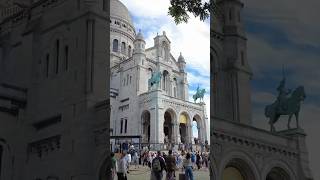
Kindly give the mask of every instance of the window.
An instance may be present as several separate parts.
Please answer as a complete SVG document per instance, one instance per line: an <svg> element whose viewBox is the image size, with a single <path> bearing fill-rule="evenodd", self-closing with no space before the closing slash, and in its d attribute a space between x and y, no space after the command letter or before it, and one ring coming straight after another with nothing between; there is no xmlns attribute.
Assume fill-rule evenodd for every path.
<svg viewBox="0 0 320 180"><path fill-rule="evenodd" d="M244 56L244 52L242 50L241 52L241 65L243 65L244 67L245 63Z"/></svg>
<svg viewBox="0 0 320 180"><path fill-rule="evenodd" d="M129 44L128 49L128 55L130 58L131 54L131 46Z"/></svg>
<svg viewBox="0 0 320 180"><path fill-rule="evenodd" d="M56 42L56 62L55 73L58 74L59 66L59 45L60 47L59 38Z"/></svg>
<svg viewBox="0 0 320 180"><path fill-rule="evenodd" d="M115 39L113 41L113 52L118 52L118 41L119 40Z"/></svg>
<svg viewBox="0 0 320 180"><path fill-rule="evenodd" d="M174 97L176 97L176 87L174 87Z"/></svg>
<svg viewBox="0 0 320 180"><path fill-rule="evenodd" d="M124 133L127 133L127 119L125 119L125 129Z"/></svg>
<svg viewBox="0 0 320 180"><path fill-rule="evenodd" d="M46 77L49 77L49 54L47 54L46 57Z"/></svg>
<svg viewBox="0 0 320 180"><path fill-rule="evenodd" d="M67 71L68 70L68 66L69 62L68 63L69 60L69 56L68 58L69 54L69 47L67 46L65 46L65 70Z"/></svg>
<svg viewBox="0 0 320 180"><path fill-rule="evenodd" d="M127 73L127 78L126 85L128 85L129 79L129 75Z"/></svg>
<svg viewBox="0 0 320 180"><path fill-rule="evenodd" d="M130 83L131 85L132 76L130 76Z"/></svg>
<svg viewBox="0 0 320 180"><path fill-rule="evenodd" d="M121 118L120 133L122 134L123 130L123 118Z"/></svg>
<svg viewBox="0 0 320 180"><path fill-rule="evenodd" d="M107 10L106 9L106 0L103 0L103 11Z"/></svg>
<svg viewBox="0 0 320 180"><path fill-rule="evenodd" d="M121 53L125 54L126 50L126 46L125 42L122 42L121 45Z"/></svg>

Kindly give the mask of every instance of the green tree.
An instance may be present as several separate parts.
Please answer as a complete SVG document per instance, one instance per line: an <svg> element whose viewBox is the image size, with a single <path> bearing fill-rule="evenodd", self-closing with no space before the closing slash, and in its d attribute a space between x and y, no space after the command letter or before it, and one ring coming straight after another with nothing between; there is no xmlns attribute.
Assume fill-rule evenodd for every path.
<svg viewBox="0 0 320 180"><path fill-rule="evenodd" d="M203 2L200 0L170 0L171 7L170 5L169 9L168 14L173 17L176 24L182 23L183 22L187 23L190 17L189 18L188 12L192 13L195 17L200 17L200 20L204 21L206 19L210 16L210 12L213 12L214 7L214 3L213 0L210 0L210 2Z"/></svg>

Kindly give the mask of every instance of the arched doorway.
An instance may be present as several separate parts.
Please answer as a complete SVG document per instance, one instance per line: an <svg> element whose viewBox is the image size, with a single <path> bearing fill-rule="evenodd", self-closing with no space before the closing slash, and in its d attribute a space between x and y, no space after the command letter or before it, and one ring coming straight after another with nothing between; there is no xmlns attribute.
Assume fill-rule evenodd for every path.
<svg viewBox="0 0 320 180"><path fill-rule="evenodd" d="M290 180L290 176L289 175L286 171L281 168L277 167L274 168L273 167L267 175L266 180Z"/></svg>
<svg viewBox="0 0 320 180"><path fill-rule="evenodd" d="M192 122L193 134L193 139L194 138L195 138L199 141L194 143L199 143L203 141L202 136L202 129L203 131L201 124L201 118L197 113L193 118ZM194 134L194 133L198 133L196 134Z"/></svg>
<svg viewBox="0 0 320 180"><path fill-rule="evenodd" d="M231 160L230 160L228 164L225 167L222 172L222 180L255 180L256 178L252 170L248 164L243 160L239 158L235 158Z"/></svg>
<svg viewBox="0 0 320 180"><path fill-rule="evenodd" d="M142 123L142 128L143 140L142 138L143 143L149 143L150 141L150 116L151 118L150 112L146 110L146 111L143 112L141 117Z"/></svg>
<svg viewBox="0 0 320 180"><path fill-rule="evenodd" d="M112 174L111 175L111 171L108 170L111 168L111 158L110 156L106 158L103 163L100 167L99 174L99 180L109 180Z"/></svg>
<svg viewBox="0 0 320 180"><path fill-rule="evenodd" d="M188 142L188 127L187 129L188 121L188 117L186 113L182 113L180 116L179 121L179 128L180 138L180 142L183 143L183 144Z"/></svg>
<svg viewBox="0 0 320 180"><path fill-rule="evenodd" d="M237 168L230 166L226 168L225 168L223 172L222 179L225 180L245 180L243 176L240 171Z"/></svg>
<svg viewBox="0 0 320 180"><path fill-rule="evenodd" d="M173 143L174 141L174 125L173 127L174 123L175 115L173 111L171 110L167 110L166 112L165 110L164 119L163 131L164 133L164 142L167 143Z"/></svg>

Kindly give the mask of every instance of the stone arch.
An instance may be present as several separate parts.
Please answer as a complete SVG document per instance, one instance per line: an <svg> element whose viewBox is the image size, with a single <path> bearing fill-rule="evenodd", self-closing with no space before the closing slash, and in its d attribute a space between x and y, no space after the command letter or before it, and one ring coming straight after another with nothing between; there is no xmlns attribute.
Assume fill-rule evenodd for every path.
<svg viewBox="0 0 320 180"><path fill-rule="evenodd" d="M275 168L272 168L268 174L267 173L266 180L290 180L290 177L286 171L281 168L277 167L273 167Z"/></svg>
<svg viewBox="0 0 320 180"><path fill-rule="evenodd" d="M211 73L210 80L210 88L211 92L210 99L211 105L210 107L211 115L213 115L221 118L223 111L221 104L223 104L222 99L223 95L223 91L219 91L220 84L218 85L219 81L220 82L224 80L221 80L221 76L222 72L221 71L222 67L221 59L222 54L222 50L220 46L216 43L212 43L211 47L210 48L210 75Z"/></svg>
<svg viewBox="0 0 320 180"><path fill-rule="evenodd" d="M204 139L203 135L204 131L205 131L203 123L203 120L199 114L195 114L192 119L192 124L195 120L197 126L198 138L196 138L200 141L203 141L204 140L203 137Z"/></svg>
<svg viewBox="0 0 320 180"><path fill-rule="evenodd" d="M143 135L142 140L143 143L148 143L150 142L151 132L150 133L151 125L151 114L148 110L144 110L141 114L142 131L141 134Z"/></svg>
<svg viewBox="0 0 320 180"><path fill-rule="evenodd" d="M110 152L106 151L105 151L102 156L102 157L98 163L97 165L98 165L96 169L97 169L97 179L102 180L108 180L111 175L111 172L107 170L110 169L111 165L111 159Z"/></svg>
<svg viewBox="0 0 320 180"><path fill-rule="evenodd" d="M277 176L279 176L283 178L278 180L297 180L297 177L294 171L291 169L289 164L281 160L270 160L263 169L262 174L262 179L266 179L267 180L268 175L272 175L271 176L271 177L269 176L270 180L274 180L272 177Z"/></svg>
<svg viewBox="0 0 320 180"><path fill-rule="evenodd" d="M126 44L127 43L123 42L121 44L121 53L124 54L126 53Z"/></svg>
<svg viewBox="0 0 320 180"><path fill-rule="evenodd" d="M164 142L167 143L173 143L175 138L174 125L176 124L177 118L176 112L171 108L169 108L164 111L163 119L164 118L163 124Z"/></svg>
<svg viewBox="0 0 320 180"><path fill-rule="evenodd" d="M227 167L228 168L232 167L238 170L244 179L245 180L255 180L260 179L258 168L254 162L247 153L237 150L239 149L235 149L228 152L224 157L221 162L219 168L219 177L218 179L224 180L223 177L224 171Z"/></svg>
<svg viewBox="0 0 320 180"><path fill-rule="evenodd" d="M119 46L119 40L118 39L114 39L112 43L112 51L114 52L118 52Z"/></svg>
<svg viewBox="0 0 320 180"><path fill-rule="evenodd" d="M179 113L179 118L177 123L178 127L178 131L181 144L182 143L190 143L190 139L192 136L191 124L192 122L189 113L185 112L187 111L183 111Z"/></svg>

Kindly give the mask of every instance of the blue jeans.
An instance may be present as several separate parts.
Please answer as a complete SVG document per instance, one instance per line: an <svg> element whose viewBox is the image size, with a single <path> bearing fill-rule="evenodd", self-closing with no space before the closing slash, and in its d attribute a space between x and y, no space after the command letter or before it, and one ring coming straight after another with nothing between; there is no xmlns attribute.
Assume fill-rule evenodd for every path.
<svg viewBox="0 0 320 180"><path fill-rule="evenodd" d="M189 180L194 180L193 177L193 171L191 166L189 166L185 168L185 173L186 179L188 177Z"/></svg>

